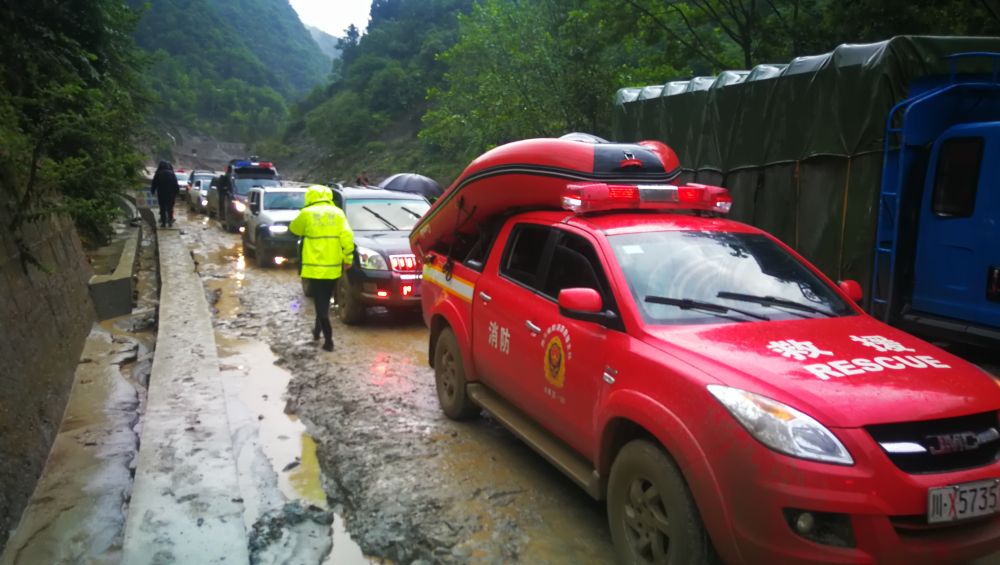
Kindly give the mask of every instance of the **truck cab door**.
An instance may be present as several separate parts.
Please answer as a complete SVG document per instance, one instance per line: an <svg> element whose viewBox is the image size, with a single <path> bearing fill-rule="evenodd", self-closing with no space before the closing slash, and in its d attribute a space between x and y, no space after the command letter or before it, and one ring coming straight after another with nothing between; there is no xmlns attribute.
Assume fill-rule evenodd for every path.
<svg viewBox="0 0 1000 565"><path fill-rule="evenodd" d="M948 129L934 144L918 222L913 286L912 307L916 313L923 313L1000 329L1000 224L1000 122L959 124Z"/></svg>
<svg viewBox="0 0 1000 565"><path fill-rule="evenodd" d="M604 310L618 311L598 249L588 235L561 227L556 230L557 235L540 294L536 320L542 329L534 344L524 354L528 367L523 375L534 385L532 394L541 393L540 403L544 408L535 416L542 424L587 458L593 460L599 440L595 426L595 415L606 394L605 373L614 373L608 362L623 351L619 338L623 335L599 323L569 318L560 313L558 302L560 291L570 288L592 288L602 296Z"/></svg>

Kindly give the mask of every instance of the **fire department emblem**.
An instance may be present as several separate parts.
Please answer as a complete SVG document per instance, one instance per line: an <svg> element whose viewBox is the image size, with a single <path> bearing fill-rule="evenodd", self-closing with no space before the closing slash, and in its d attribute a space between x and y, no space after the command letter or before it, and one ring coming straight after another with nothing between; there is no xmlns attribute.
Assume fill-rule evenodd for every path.
<svg viewBox="0 0 1000 565"><path fill-rule="evenodd" d="M545 356L544 369L546 380L553 386L559 388L563 387L565 379L565 368L566 354L565 347L559 335L554 335L548 342L545 348Z"/></svg>

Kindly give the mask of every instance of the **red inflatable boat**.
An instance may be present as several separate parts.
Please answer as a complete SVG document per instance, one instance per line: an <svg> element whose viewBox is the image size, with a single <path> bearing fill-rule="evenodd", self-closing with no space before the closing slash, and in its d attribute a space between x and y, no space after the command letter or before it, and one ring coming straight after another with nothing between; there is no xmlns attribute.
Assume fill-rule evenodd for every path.
<svg viewBox="0 0 1000 565"><path fill-rule="evenodd" d="M471 163L417 224L410 236L411 247L420 258L430 249L446 250L458 239L474 234L489 220L508 214L533 209L561 209L563 196L568 184L586 182L643 184L664 184L675 180L681 172L678 158L671 148L659 141L644 141L632 144L612 143L584 134L571 134L558 139L530 139L506 144L485 153Z"/></svg>

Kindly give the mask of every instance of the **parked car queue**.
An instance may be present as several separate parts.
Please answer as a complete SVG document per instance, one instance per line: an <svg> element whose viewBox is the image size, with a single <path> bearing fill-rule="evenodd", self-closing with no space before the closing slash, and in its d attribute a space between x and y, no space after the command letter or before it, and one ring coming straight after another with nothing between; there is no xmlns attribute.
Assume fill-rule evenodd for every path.
<svg viewBox="0 0 1000 565"><path fill-rule="evenodd" d="M359 324L367 319L370 308L380 307L389 310L419 311L420 307L422 275L419 262L409 247L409 233L430 207L430 202L422 195L370 187L363 188L338 186L332 188L335 204L343 209L354 232L356 245L355 262L360 268L351 270L339 281L335 296L335 313L345 324ZM189 210L217 219L222 230L240 233L245 257L252 259L258 268L271 268L298 263L299 239L288 231L289 224L304 204L306 184L269 178L236 179L233 185L241 191L242 212L234 207L236 195L225 195L220 189L223 184L222 176L206 178L195 175L190 197L198 202L189 202Z"/></svg>

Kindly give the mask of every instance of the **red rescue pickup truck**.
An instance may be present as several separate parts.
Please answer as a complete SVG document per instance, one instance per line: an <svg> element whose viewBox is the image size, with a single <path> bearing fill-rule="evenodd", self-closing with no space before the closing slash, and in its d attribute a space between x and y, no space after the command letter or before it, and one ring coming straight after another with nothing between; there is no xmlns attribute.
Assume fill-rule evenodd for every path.
<svg viewBox="0 0 1000 565"><path fill-rule="evenodd" d="M958 563L1000 550L1000 383L986 372L934 346L877 321L859 309L860 287L850 280L835 284L779 240L753 227L719 218L733 202L725 190L716 187L645 182L627 145L615 172L586 174L526 162L538 144L520 150L503 147L475 162L416 228L410 242L424 262L423 312L430 331L429 354L442 410L452 419L472 418L485 409L597 499L606 499L611 532L622 563L702 563L719 556L725 563ZM462 178L497 178L506 169L514 176L495 186L513 186L541 175L538 192L563 187L551 206L537 204L478 217L474 230L433 219L435 208L453 206L474 217L477 195ZM581 151L570 141L549 144L552 152ZM455 237L427 237L447 228ZM595 147L595 171L602 148Z"/></svg>

